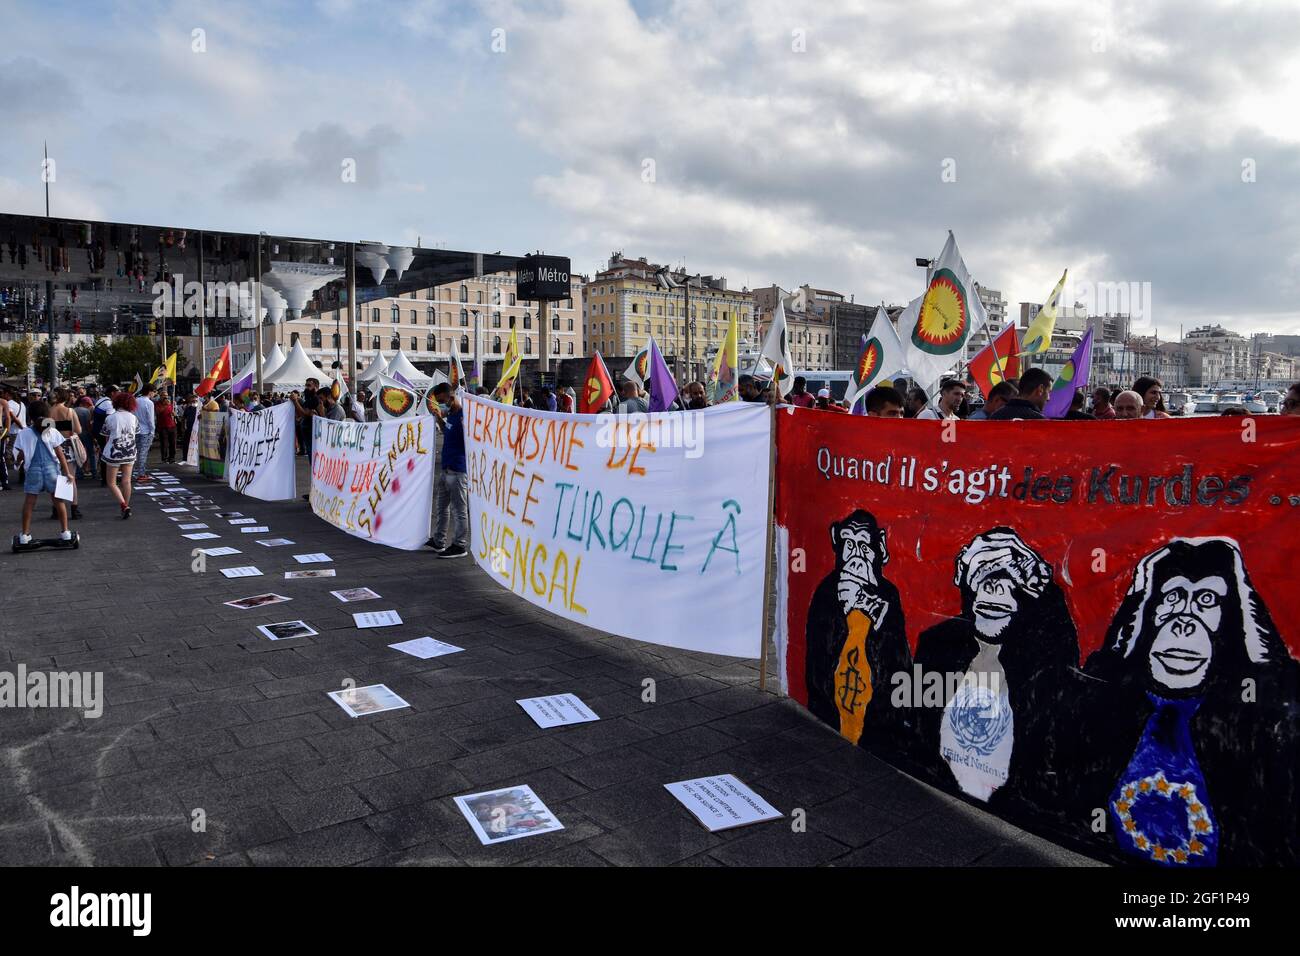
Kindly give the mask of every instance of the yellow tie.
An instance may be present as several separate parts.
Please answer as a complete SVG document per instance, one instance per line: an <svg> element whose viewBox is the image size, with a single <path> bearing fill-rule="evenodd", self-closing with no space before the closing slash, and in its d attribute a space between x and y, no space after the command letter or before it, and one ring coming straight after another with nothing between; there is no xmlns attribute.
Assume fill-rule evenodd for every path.
<svg viewBox="0 0 1300 956"><path fill-rule="evenodd" d="M866 708L872 696L871 671L867 654L867 639L871 626L870 619L861 610L851 609L846 618L848 632L834 676L834 688L835 704L839 713L841 735L855 744L862 734Z"/></svg>

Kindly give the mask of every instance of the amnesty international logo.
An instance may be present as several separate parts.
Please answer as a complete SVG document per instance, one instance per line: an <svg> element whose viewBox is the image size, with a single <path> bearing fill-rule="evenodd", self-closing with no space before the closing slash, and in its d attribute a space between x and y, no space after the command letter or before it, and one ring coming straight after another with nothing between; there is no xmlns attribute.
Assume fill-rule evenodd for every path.
<svg viewBox="0 0 1300 956"><path fill-rule="evenodd" d="M969 313L965 290L953 272L945 268L936 271L924 298L916 324L911 334L913 344L919 349L933 355L948 356L957 352L964 346L969 330Z"/></svg>

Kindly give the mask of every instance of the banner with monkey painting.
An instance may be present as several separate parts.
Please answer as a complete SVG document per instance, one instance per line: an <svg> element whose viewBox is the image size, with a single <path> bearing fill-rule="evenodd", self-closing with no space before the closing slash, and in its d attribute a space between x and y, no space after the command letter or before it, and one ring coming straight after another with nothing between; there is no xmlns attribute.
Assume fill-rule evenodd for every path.
<svg viewBox="0 0 1300 956"><path fill-rule="evenodd" d="M1173 868L1242 865L1296 865L1300 858L1297 732L1300 728L1300 589L1295 578L1295 536L1300 527L1300 420L1274 417L1122 422L932 422L837 416L807 408L777 415L778 648L787 692L842 735L941 788L1107 859Z"/></svg>

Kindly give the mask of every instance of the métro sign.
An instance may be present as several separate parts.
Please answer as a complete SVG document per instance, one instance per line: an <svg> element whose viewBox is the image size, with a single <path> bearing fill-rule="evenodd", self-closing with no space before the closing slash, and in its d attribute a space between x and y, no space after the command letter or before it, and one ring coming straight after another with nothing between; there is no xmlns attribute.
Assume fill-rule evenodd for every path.
<svg viewBox="0 0 1300 956"><path fill-rule="evenodd" d="M572 294L570 283L570 259L562 257L541 255L527 255L520 261L517 273L517 293L520 299L538 301L568 299Z"/></svg>

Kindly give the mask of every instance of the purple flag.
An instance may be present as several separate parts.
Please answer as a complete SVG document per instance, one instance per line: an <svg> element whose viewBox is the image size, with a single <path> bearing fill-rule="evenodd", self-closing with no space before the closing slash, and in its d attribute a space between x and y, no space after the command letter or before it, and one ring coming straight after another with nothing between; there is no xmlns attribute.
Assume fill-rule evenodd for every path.
<svg viewBox="0 0 1300 956"><path fill-rule="evenodd" d="M648 375L649 397L648 409L652 412L666 411L670 408L678 393L676 384L656 344L651 338Z"/></svg>
<svg viewBox="0 0 1300 956"><path fill-rule="evenodd" d="M231 386L230 395L238 395L251 390L254 380L254 374L250 372Z"/></svg>
<svg viewBox="0 0 1300 956"><path fill-rule="evenodd" d="M1072 357L1058 375L1043 409L1043 413L1046 418L1063 418L1069 411L1076 389L1086 387L1090 377L1092 341L1092 327L1088 328Z"/></svg>

